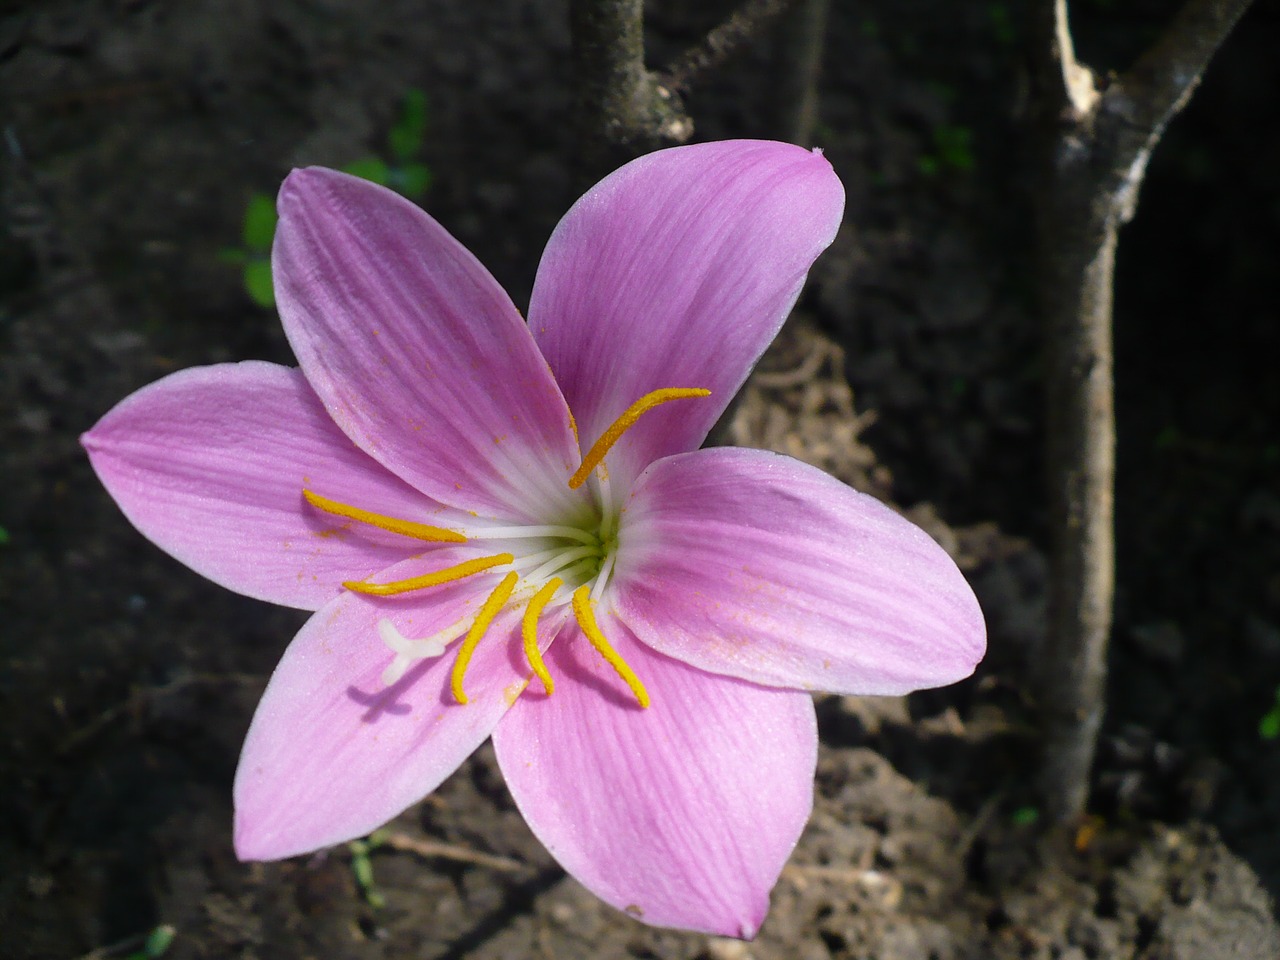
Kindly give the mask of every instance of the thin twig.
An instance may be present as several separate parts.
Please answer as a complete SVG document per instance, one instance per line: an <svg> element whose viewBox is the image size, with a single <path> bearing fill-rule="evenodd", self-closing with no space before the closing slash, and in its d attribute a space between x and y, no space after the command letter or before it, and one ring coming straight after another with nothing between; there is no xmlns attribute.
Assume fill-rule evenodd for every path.
<svg viewBox="0 0 1280 960"><path fill-rule="evenodd" d="M427 859L444 859L472 864L503 872L515 872L525 869L526 864L514 859L485 853L460 845L419 839L399 833L380 831L378 835L379 845L389 847L397 851L409 853Z"/></svg>
<svg viewBox="0 0 1280 960"><path fill-rule="evenodd" d="M570 0L571 55L573 67L577 135L579 142L577 175L584 186L627 159L652 149L684 142L692 135L693 127L677 95L662 85L645 66L643 35L643 0Z"/></svg>
<svg viewBox="0 0 1280 960"><path fill-rule="evenodd" d="M159 686L136 689L123 701L97 715L91 721L69 734L54 750L58 756L69 752L123 715L138 711L148 703L180 691L189 686L212 685L227 683L247 685L260 685L266 682L263 677L249 674L201 674L186 675Z"/></svg>
<svg viewBox="0 0 1280 960"><path fill-rule="evenodd" d="M710 71L719 67L777 18L795 4L798 0L749 0L720 24L715 27L698 43L676 58L660 76L661 85L675 92L686 92Z"/></svg>
<svg viewBox="0 0 1280 960"><path fill-rule="evenodd" d="M1158 140L1168 122L1186 103L1214 54L1250 5L1251 0L1188 0L1162 35L1121 78L1120 89L1126 92L1137 110L1128 120Z"/></svg>

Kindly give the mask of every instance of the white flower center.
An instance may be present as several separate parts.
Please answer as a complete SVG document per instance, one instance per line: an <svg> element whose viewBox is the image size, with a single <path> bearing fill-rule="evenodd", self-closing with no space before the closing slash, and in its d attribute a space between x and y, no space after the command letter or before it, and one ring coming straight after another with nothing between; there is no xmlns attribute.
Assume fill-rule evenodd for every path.
<svg viewBox="0 0 1280 960"><path fill-rule="evenodd" d="M394 582L346 581L343 586L356 593L374 596L394 596L457 581L490 571L506 573L477 611L424 638L406 638L388 618L379 619L377 632L394 657L382 675L387 686L399 682L416 661L442 656L449 645L461 638L451 677L451 691L460 705L469 702L462 683L472 654L496 616L506 607L525 603L521 632L526 658L549 696L555 683L543 662L538 642L538 623L545 610L570 605L582 633L629 687L642 709L651 702L642 682L608 642L597 623L595 612L613 575L619 544L622 518L603 462L605 454L643 413L670 400L709 395L704 389L669 388L648 393L625 411L592 446L567 484L574 490L593 477L594 495L583 500L576 516L555 518L546 524L506 525L480 518L461 529L449 529L377 514L303 490L303 496L312 507L331 515L362 523L405 537L440 544L463 544L482 541L497 552L469 559L437 571Z"/></svg>

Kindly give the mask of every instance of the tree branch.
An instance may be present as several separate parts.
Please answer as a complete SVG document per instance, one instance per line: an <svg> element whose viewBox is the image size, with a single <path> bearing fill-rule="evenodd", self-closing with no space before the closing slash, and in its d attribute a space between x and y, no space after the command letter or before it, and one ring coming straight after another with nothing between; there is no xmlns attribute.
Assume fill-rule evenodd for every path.
<svg viewBox="0 0 1280 960"><path fill-rule="evenodd" d="M575 87L577 129L579 141L580 177L589 183L608 170L645 151L686 141L692 134L692 125L679 99L644 66L643 0L570 0L571 53Z"/></svg>
<svg viewBox="0 0 1280 960"><path fill-rule="evenodd" d="M1052 0L1051 4L1041 4L1036 11L1034 29L1037 41L1046 55L1038 61L1039 79L1042 100L1047 108L1074 119L1083 118L1091 113L1099 97L1093 72L1076 60L1070 30L1066 0Z"/></svg>
<svg viewBox="0 0 1280 960"><path fill-rule="evenodd" d="M674 92L685 93L702 77L725 62L772 21L787 11L798 0L748 0L741 7L709 32L703 40L680 55L662 74L662 84Z"/></svg>
<svg viewBox="0 0 1280 960"><path fill-rule="evenodd" d="M1185 105L1211 59L1250 4L1252 0L1188 0L1162 35L1120 79L1117 92L1123 92L1132 105L1133 111L1128 121L1149 133L1151 147L1167 124Z"/></svg>
<svg viewBox="0 0 1280 960"><path fill-rule="evenodd" d="M1115 426L1112 367L1112 308L1114 260L1120 226L1132 217L1148 158L1169 120L1185 103L1210 59L1250 0L1189 0L1155 43L1125 75L1098 92L1092 71L1075 61L1065 0L1043 0L1037 15L1040 183L1036 193L1041 300L1045 335L1045 389L1052 571L1046 644L1039 678L1043 749L1038 785L1048 824L1067 824L1082 816L1088 797L1088 783L1105 705L1105 681L1114 589L1114 464Z"/></svg>

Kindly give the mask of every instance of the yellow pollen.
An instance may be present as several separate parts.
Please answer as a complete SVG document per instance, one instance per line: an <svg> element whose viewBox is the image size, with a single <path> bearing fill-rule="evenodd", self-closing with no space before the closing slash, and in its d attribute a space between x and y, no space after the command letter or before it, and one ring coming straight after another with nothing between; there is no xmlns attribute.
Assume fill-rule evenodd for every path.
<svg viewBox="0 0 1280 960"><path fill-rule="evenodd" d="M425 541L438 542L465 543L467 539L463 534L450 530L420 523L393 518L378 514L322 497L305 489L302 492L307 502L319 510L333 515L358 521L390 532Z"/></svg>
<svg viewBox="0 0 1280 960"><path fill-rule="evenodd" d="M548 602L563 583L562 579L554 577L537 591L527 605L522 622L522 632L524 651L531 668L541 681L548 696L553 693L554 682L543 661L537 645L537 626L539 617Z"/></svg>
<svg viewBox="0 0 1280 960"><path fill-rule="evenodd" d="M451 690L458 704L465 704L469 701L462 686L466 670L476 647L487 631L493 620L505 604L513 591L518 580L518 576L514 571L507 574L485 601L472 624L459 650L452 669L451 680Z"/></svg>
<svg viewBox="0 0 1280 960"><path fill-rule="evenodd" d="M641 708L649 708L650 698L643 684L625 661L609 643L601 631L594 616L590 599L590 585L584 584L574 592L572 600L573 612L582 631L595 648L613 668L631 690Z"/></svg>
<svg viewBox="0 0 1280 960"><path fill-rule="evenodd" d="M582 463L569 480L570 489L579 488L596 466L600 464L608 451L643 414L660 405L678 399L709 396L712 391L702 388L663 388L644 395L625 410L593 445L584 458Z"/></svg>
<svg viewBox="0 0 1280 960"><path fill-rule="evenodd" d="M514 554L503 553L497 555L469 560L441 570L408 579L381 584L371 583L364 581L348 581L343 583L344 587L358 593L376 596L393 596L462 579L495 567L514 562Z"/></svg>

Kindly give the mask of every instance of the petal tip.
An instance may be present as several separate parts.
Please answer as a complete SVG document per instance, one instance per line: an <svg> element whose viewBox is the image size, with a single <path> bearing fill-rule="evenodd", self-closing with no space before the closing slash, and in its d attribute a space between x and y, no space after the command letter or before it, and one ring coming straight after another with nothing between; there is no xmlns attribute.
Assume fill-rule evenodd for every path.
<svg viewBox="0 0 1280 960"><path fill-rule="evenodd" d="M246 811L242 801L237 803L234 814L233 833L233 848L237 859L243 862L265 862L281 860L320 849L327 844L312 844L299 843L296 836L291 843L287 830L272 829L270 811L260 811L258 816Z"/></svg>
<svg viewBox="0 0 1280 960"><path fill-rule="evenodd" d="M234 817L233 834L233 848L238 861L245 862L264 861L274 859L263 847L247 817L242 816L241 812L237 810Z"/></svg>

